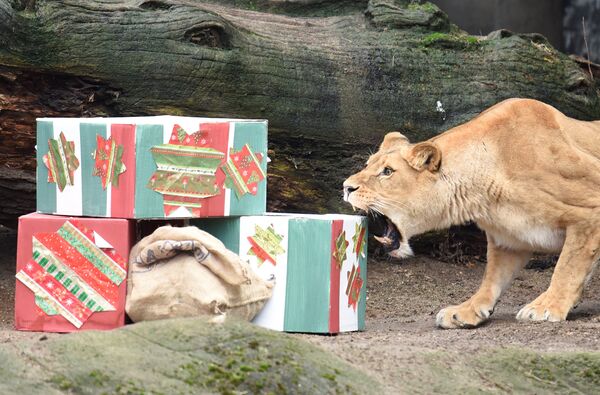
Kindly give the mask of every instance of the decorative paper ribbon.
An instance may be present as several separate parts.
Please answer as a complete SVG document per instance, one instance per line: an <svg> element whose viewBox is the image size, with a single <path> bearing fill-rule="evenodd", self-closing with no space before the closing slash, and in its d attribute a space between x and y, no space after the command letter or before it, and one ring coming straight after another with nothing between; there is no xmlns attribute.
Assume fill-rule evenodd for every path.
<svg viewBox="0 0 600 395"><path fill-rule="evenodd" d="M337 263L339 268L341 268L343 263L347 257L346 250L349 244L349 243L346 239L345 231L342 232L336 239L335 243L336 247L333 252L333 256Z"/></svg>
<svg viewBox="0 0 600 395"><path fill-rule="evenodd" d="M24 269L16 274L17 279L34 292L38 306L49 315L60 314L79 329L93 312L106 311L114 311L119 297L119 286L126 277L126 261L112 249L100 249L95 244L94 233L74 221L68 221L55 233L39 233L33 235L33 256Z"/></svg>
<svg viewBox="0 0 600 395"><path fill-rule="evenodd" d="M359 256L365 257L365 253L364 253L366 242L365 236L366 232L366 228L358 223L355 224L355 232L353 238L353 251L356 255L358 260Z"/></svg>
<svg viewBox="0 0 600 395"><path fill-rule="evenodd" d="M360 276L360 267L353 264L352 269L347 272L348 283L346 288L345 293L348 297L348 307L352 306L355 312L356 311L358 302L360 298L360 292L363 284L363 280Z"/></svg>
<svg viewBox="0 0 600 395"><path fill-rule="evenodd" d="M112 138L106 139L101 135L97 135L97 149L91 156L95 159L95 166L92 174L101 178L103 190L107 188L109 181L113 186L118 187L119 175L126 170L125 165L123 163L123 145L117 145Z"/></svg>
<svg viewBox="0 0 600 395"><path fill-rule="evenodd" d="M74 172L79 166L79 161L75 154L75 145L73 141L67 141L62 131L58 140L54 139L48 139L49 152L42 158L43 162L48 169L48 182L57 184L59 191L63 191L67 184L74 185Z"/></svg>
<svg viewBox="0 0 600 395"><path fill-rule="evenodd" d="M276 263L276 256L285 253L285 249L280 245L284 237L276 232L272 225L265 229L261 228L259 225L255 225L255 235L247 238L251 245L251 247L247 254L257 256L259 266L266 261L271 262L275 267Z"/></svg>
<svg viewBox="0 0 600 395"><path fill-rule="evenodd" d="M178 125L174 125L169 143L152 147L151 151L158 169L152 176L147 186L151 189L163 195L164 199L164 209L165 215L169 215L172 211L180 207L186 207L194 216L198 216L198 211L202 206L202 199L218 195L221 191L216 178L215 174L225 157L224 153L209 147L210 139L208 135L200 131L189 134Z"/></svg>
<svg viewBox="0 0 600 395"><path fill-rule="evenodd" d="M266 176L260 165L263 156L259 153L254 154L247 143L241 150L236 152L232 148L228 161L221 167L226 176L226 186L235 191L238 198L242 197L246 192L256 196L258 189L258 182L266 178Z"/></svg>

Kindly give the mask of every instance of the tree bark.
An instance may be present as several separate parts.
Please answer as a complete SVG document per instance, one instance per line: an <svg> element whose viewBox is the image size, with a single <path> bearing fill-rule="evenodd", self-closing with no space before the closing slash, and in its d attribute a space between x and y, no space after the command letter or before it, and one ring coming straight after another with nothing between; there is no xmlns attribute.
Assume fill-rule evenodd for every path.
<svg viewBox="0 0 600 395"><path fill-rule="evenodd" d="M343 1L269 1L247 2L246 9L208 2L173 0L91 2L86 0L0 0L0 195L0 220L5 221L35 208L34 173L35 118L41 116L113 116L170 114L181 115L268 118L270 136L269 209L323 212L342 208L340 188L342 180L361 165L386 131L401 130L413 140L423 139L468 120L490 105L509 97L532 97L546 102L579 119L600 119L600 95L594 81L575 62L551 47L543 37L500 31L485 37L470 37L456 28L436 6L399 0ZM303 17L261 12L261 8L288 14L297 13Z"/></svg>

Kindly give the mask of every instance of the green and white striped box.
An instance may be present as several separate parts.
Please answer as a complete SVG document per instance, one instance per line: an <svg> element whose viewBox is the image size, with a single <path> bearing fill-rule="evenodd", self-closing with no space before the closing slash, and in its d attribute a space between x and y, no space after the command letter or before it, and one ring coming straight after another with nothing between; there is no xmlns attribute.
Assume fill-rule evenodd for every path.
<svg viewBox="0 0 600 395"><path fill-rule="evenodd" d="M367 251L367 218L360 216L336 215L268 214L260 216L245 216L237 218L230 218L194 220L190 222L218 238L231 250L250 262L251 266L266 279L275 277L276 283L272 297L254 320L257 325L280 331L314 333L334 333L361 330L365 328Z"/></svg>
<svg viewBox="0 0 600 395"><path fill-rule="evenodd" d="M267 120L220 119L168 116L123 118L40 118L37 122L37 211L41 213L83 216L127 218L181 218L260 214L266 211Z"/></svg>

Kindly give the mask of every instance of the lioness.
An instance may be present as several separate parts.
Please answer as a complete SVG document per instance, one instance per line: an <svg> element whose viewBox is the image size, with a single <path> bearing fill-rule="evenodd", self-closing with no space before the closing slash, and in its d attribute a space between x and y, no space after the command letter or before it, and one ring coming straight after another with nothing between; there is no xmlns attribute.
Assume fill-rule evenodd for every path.
<svg viewBox="0 0 600 395"><path fill-rule="evenodd" d="M549 288L517 313L517 320L558 321L565 320L571 308L578 303L584 287L600 257L600 121L586 122L569 118L554 108L538 101L525 99L508 99L488 109L472 120L424 142L412 144L399 132L387 133L377 153L369 158L365 168L344 181L344 199L357 208L384 216L387 222L386 234L378 240L393 247L392 256L404 257L412 253L408 241L412 236L431 230L472 221L486 232L488 245L486 270L479 290L464 303L443 309L437 314L436 323L441 328L472 328L490 318L497 301L519 270L525 266L534 251L560 254Z"/></svg>

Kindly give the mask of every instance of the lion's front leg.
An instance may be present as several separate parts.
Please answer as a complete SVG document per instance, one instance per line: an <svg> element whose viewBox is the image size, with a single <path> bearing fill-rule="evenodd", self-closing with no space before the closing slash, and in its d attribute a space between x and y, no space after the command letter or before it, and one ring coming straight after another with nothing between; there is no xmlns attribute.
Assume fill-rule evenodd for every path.
<svg viewBox="0 0 600 395"><path fill-rule="evenodd" d="M567 229L566 239L561 253L553 274L549 288L532 302L521 309L517 315L517 319L535 321L549 321L553 322L565 320L571 308L579 302L586 281L590 276L594 267L600 257L600 234L596 227L591 227L596 233L589 232L589 227L580 230L575 228Z"/></svg>
<svg viewBox="0 0 600 395"><path fill-rule="evenodd" d="M526 265L531 256L531 252L509 250L497 247L488 234L487 265L482 283L478 291L469 299L460 305L447 307L439 312L436 319L437 326L448 329L453 328L472 328L487 320L493 312L495 305L502 293L509 285L517 272Z"/></svg>

